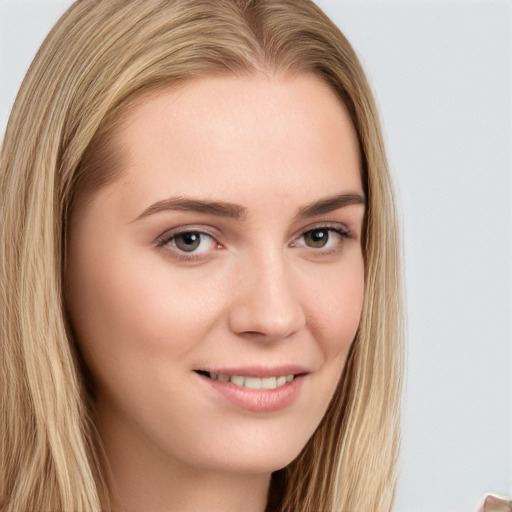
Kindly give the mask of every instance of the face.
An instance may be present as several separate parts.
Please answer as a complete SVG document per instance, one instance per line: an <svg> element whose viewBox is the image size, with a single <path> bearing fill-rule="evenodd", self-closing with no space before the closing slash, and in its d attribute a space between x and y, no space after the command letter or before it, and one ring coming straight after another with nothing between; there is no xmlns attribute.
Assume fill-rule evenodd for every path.
<svg viewBox="0 0 512 512"><path fill-rule="evenodd" d="M207 470L266 473L285 466L297 456L320 422L339 381L351 342L356 334L362 307L364 277L361 241L364 204L357 139L346 110L328 86L308 75L294 78L209 77L147 97L126 115L114 141L120 151L120 178L96 192L72 217L66 282L67 306L79 346L96 384L100 431L107 445L113 439L134 455Z"/></svg>

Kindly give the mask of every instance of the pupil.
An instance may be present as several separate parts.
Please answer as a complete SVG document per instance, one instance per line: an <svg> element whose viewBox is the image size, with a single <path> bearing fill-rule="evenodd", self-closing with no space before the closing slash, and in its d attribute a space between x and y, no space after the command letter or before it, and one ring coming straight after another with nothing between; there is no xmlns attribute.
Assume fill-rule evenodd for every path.
<svg viewBox="0 0 512 512"><path fill-rule="evenodd" d="M328 233L326 230L322 230L318 229L319 230L314 230L308 233L309 243L310 241L309 245L315 247L321 247L325 246L328 240Z"/></svg>
<svg viewBox="0 0 512 512"><path fill-rule="evenodd" d="M185 233L177 237L175 242L177 247L181 250L185 251L190 252L194 250L199 246L200 242L200 234L196 233Z"/></svg>

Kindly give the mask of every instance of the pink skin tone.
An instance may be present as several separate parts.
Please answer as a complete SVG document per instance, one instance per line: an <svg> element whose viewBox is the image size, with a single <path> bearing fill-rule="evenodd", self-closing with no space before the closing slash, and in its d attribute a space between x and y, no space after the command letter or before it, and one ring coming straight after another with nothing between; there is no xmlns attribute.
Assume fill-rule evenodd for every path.
<svg viewBox="0 0 512 512"><path fill-rule="evenodd" d="M208 77L149 96L126 114L115 142L122 149L121 176L95 193L73 216L66 273L68 309L79 345L98 387L98 424L111 469L109 479L116 511L193 512L263 512L271 473L288 464L298 455L323 417L338 382L359 323L363 299L364 271L361 243L364 203L358 200L320 212L306 208L336 195L363 196L357 139L346 110L330 88L312 75L293 77ZM195 370L232 371L246 375L300 374L295 381L276 390L253 391L239 388L242 399L231 400L218 386L235 386L209 379ZM149 207L168 198L232 203L244 211L238 217L219 215L217 211L196 211ZM202 233L194 245L183 233Z"/></svg>

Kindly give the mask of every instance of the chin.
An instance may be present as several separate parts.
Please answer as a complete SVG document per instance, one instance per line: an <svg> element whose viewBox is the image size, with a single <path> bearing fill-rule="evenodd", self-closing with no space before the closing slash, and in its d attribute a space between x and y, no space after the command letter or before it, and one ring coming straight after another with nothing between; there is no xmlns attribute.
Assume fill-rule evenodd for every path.
<svg viewBox="0 0 512 512"><path fill-rule="evenodd" d="M301 452L310 437L304 436L292 440L289 436L278 435L272 436L265 432L264 437L254 437L251 441L248 436L244 438L233 436L228 444L217 443L201 449L197 449L194 454L190 454L190 460L194 466L210 470L216 470L233 473L254 474L272 473L289 465Z"/></svg>

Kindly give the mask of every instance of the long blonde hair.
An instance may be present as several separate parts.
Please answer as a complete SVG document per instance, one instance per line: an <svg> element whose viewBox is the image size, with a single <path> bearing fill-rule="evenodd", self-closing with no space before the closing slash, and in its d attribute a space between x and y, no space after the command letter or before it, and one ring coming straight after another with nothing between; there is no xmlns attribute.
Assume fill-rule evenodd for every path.
<svg viewBox="0 0 512 512"><path fill-rule="evenodd" d="M2 471L0 477L0 508L5 512L37 511L96 512L108 508L100 446L91 417L86 381L66 317L62 293L67 224L75 202L117 176L106 149L121 112L146 91L171 86L211 73L248 74L252 73L287 74L314 73L332 86L349 111L359 139L363 163L361 171L367 199L364 245L366 291L361 323L336 394L320 426L295 461L273 475L268 509L283 512L389 512L395 489L395 466L399 447L402 358L402 299L398 234L392 190L374 101L358 59L344 36L313 2L306 0L80 0L68 10L46 38L22 84L8 124L0 158L1 228L2 371L1 406Z"/></svg>

